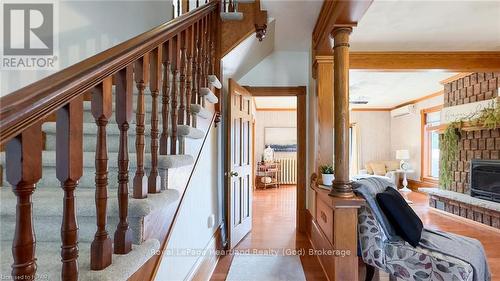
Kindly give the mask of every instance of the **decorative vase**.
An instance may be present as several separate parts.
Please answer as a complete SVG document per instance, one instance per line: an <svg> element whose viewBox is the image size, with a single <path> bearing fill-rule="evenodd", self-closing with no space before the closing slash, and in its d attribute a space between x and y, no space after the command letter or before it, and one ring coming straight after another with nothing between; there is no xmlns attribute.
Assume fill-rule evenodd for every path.
<svg viewBox="0 0 500 281"><path fill-rule="evenodd" d="M322 181L323 185L331 186L334 179L334 174L322 174Z"/></svg>

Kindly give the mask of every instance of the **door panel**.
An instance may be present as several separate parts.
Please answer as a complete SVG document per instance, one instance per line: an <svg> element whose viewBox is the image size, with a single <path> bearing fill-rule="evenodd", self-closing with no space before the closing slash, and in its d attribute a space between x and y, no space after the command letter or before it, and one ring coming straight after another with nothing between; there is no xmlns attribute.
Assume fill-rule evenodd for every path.
<svg viewBox="0 0 500 281"><path fill-rule="evenodd" d="M230 248L235 247L241 240L246 235L251 231L252 223L252 158L252 124L251 96L249 92L231 79L229 81L229 92L228 97L230 106L228 115L230 127L228 130L230 139L228 152L230 164L227 171L229 191L228 189L229 206L228 215Z"/></svg>

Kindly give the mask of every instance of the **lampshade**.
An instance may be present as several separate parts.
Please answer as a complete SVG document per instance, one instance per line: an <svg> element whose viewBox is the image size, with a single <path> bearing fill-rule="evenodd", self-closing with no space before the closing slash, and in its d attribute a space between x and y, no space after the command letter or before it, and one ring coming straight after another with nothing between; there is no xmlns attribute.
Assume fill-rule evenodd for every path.
<svg viewBox="0 0 500 281"><path fill-rule="evenodd" d="M406 160L410 159L410 155L408 150L397 150L396 153L396 159L401 160Z"/></svg>

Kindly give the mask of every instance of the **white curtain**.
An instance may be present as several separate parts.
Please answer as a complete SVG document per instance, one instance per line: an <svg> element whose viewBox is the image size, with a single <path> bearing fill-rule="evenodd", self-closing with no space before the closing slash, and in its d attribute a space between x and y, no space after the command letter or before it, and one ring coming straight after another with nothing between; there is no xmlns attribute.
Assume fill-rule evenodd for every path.
<svg viewBox="0 0 500 281"><path fill-rule="evenodd" d="M350 175L353 176L359 174L360 154L359 127L357 123L352 123L351 126L350 152Z"/></svg>

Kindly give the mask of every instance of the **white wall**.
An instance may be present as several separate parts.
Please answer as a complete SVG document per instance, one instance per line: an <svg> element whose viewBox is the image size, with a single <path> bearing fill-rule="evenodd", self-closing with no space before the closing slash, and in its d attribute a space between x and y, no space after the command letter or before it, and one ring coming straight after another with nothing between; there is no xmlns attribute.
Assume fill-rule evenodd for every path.
<svg viewBox="0 0 500 281"><path fill-rule="evenodd" d="M119 1L78 1L56 0L59 8L58 18L59 24L59 61L60 69L65 68L144 32L170 20L172 16L172 0ZM5 95L31 83L41 79L56 71L10 71L0 71L0 95Z"/></svg>
<svg viewBox="0 0 500 281"><path fill-rule="evenodd" d="M440 105L444 103L443 94L439 96L425 100L416 104L416 110L415 114L396 118L391 118L391 152L394 159L395 155L395 151L401 149L408 149L410 152L410 164L415 173L408 174L408 179L420 180L421 172L421 117L420 110Z"/></svg>
<svg viewBox="0 0 500 281"><path fill-rule="evenodd" d="M395 157L391 153L391 119L389 111L351 111L350 116L350 123L357 123L359 127L360 157L359 161L360 163L359 169L364 169L365 163L374 160L390 160Z"/></svg>
<svg viewBox="0 0 500 281"><path fill-rule="evenodd" d="M265 147L264 137L265 127L297 127L296 118L297 114L296 111L265 111L257 110L255 117L255 149L254 153L255 157L255 161L260 161ZM276 152L275 155L276 158L292 157L296 157L296 153L284 152Z"/></svg>
<svg viewBox="0 0 500 281"><path fill-rule="evenodd" d="M171 234L166 253L170 250L176 253L176 249L185 250L185 249L202 250L206 248L222 220L218 208L219 201L218 190L218 165L217 161L219 152L218 145L218 136L220 131L213 127L207 139L199 160L185 194L181 208L179 210L176 221ZM161 262L158 272L156 276L156 280L184 280L191 270L200 256L196 255L186 255L182 256L165 254ZM208 221L211 215L215 215L215 224L209 228Z"/></svg>
<svg viewBox="0 0 500 281"><path fill-rule="evenodd" d="M308 85L309 79L309 70L307 66L310 62L310 56L308 52L301 52L275 51L269 55L241 78L237 81L240 85L263 86L303 86Z"/></svg>

